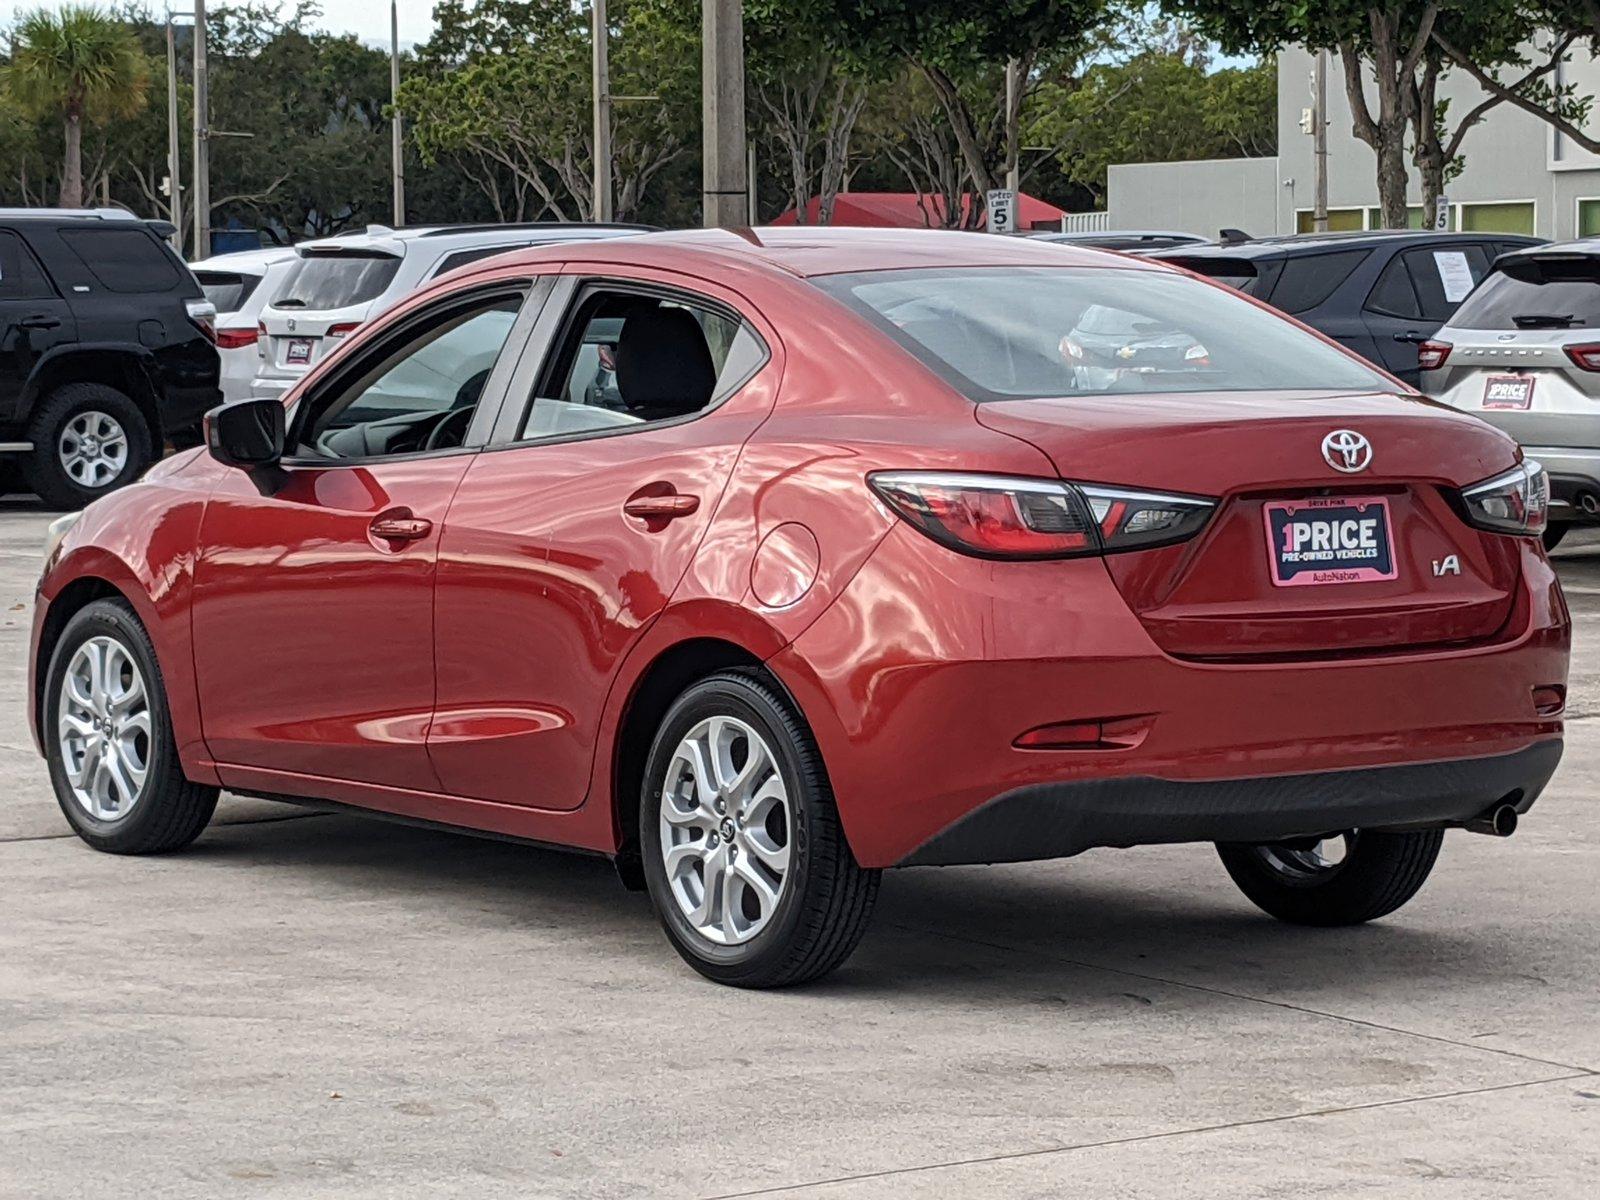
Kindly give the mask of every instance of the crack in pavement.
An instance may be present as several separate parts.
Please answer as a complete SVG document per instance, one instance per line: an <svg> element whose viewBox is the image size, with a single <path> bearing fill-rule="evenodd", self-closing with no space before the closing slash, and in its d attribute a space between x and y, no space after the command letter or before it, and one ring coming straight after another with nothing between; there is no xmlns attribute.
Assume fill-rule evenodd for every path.
<svg viewBox="0 0 1600 1200"><path fill-rule="evenodd" d="M737 1200L741 1198L770 1195L963 1167L1007 1162L1087 1150L1171 1139L1186 1136L1284 1123L1304 1119L1367 1111L1541 1086L1578 1079L1594 1078L1599 1072L1578 1069L1570 1073L1547 1078L1291 1113L1061 1145L820 1179L732 1193L719 1193L706 1200Z"/></svg>
<svg viewBox="0 0 1600 1200"><path fill-rule="evenodd" d="M1385 1024L1380 1022L1309 1007L1287 1001L1255 996L1205 984L1190 982L1074 958L1034 947L1017 946L907 925L892 925L905 932L944 938L948 940L1010 953L1038 955L1062 963L1131 979L1195 991L1249 1003L1265 1005L1304 1015L1333 1020L1378 1031L1496 1055L1585 1075L1600 1075L1600 1069L1536 1056Z"/></svg>

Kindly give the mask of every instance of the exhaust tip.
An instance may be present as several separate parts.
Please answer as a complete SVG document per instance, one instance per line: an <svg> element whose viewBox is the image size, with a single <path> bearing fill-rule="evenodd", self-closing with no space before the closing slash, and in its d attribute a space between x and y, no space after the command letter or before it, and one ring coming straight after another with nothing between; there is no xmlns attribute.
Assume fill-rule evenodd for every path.
<svg viewBox="0 0 1600 1200"><path fill-rule="evenodd" d="M1503 838L1512 836L1518 827L1519 815L1515 807L1507 802L1493 807L1478 817L1464 823L1463 828L1473 832Z"/></svg>

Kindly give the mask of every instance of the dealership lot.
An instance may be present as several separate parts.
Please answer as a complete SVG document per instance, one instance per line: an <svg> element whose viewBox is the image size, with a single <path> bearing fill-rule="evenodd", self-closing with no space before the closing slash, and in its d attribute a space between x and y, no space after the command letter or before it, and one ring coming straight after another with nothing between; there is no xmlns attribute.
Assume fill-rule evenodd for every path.
<svg viewBox="0 0 1600 1200"><path fill-rule="evenodd" d="M189 853L125 860L94 854L68 835L26 733L24 680L31 595L46 514L29 500L0 502L0 1113L0 1196L672 1196L1283 1195L1287 1176L1302 1195L1591 1196L1600 1161L1600 810L1600 536L1572 537L1557 557L1577 622L1567 757L1552 786L1510 842L1452 833L1429 886L1395 917L1355 930L1294 930L1258 915L1203 846L1096 852L1064 863L891 872L868 940L839 973L804 991L748 994L708 984L669 954L643 896L624 892L604 861L227 798L214 825ZM283 668L271 657L238 663L241 676Z"/></svg>

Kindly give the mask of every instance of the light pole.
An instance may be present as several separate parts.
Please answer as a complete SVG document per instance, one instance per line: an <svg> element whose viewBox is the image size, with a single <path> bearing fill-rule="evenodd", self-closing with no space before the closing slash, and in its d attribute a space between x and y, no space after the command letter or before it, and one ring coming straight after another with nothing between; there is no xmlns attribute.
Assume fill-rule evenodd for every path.
<svg viewBox="0 0 1600 1200"><path fill-rule="evenodd" d="M593 128L592 219L599 223L611 222L613 214L612 157L611 146L611 104L608 53L609 27L605 0L592 0L593 94Z"/></svg>
<svg viewBox="0 0 1600 1200"><path fill-rule="evenodd" d="M741 0L703 0L703 224L708 227L734 228L744 225L748 218L748 191L744 92L744 54Z"/></svg>
<svg viewBox="0 0 1600 1200"><path fill-rule="evenodd" d="M195 240L194 253L197 260L209 257L211 245L208 156L210 131L208 125L208 87L206 53L206 0L195 0L193 125L194 137L194 173L193 196Z"/></svg>
<svg viewBox="0 0 1600 1200"><path fill-rule="evenodd" d="M1318 50L1314 59L1313 82L1314 191L1313 202L1313 229L1317 232L1326 232L1328 228L1327 125L1327 87L1328 51Z"/></svg>
<svg viewBox="0 0 1600 1200"><path fill-rule="evenodd" d="M181 188L181 160L175 37L172 13L168 10L166 25L168 145L168 186L170 223L175 227L171 239L173 249L181 255L184 241Z"/></svg>
<svg viewBox="0 0 1600 1200"><path fill-rule="evenodd" d="M393 109L392 122L392 162L394 223L397 228L405 224L405 187L403 157L403 121L398 105L398 94L400 83L400 56L398 26L398 0L391 0L391 105Z"/></svg>

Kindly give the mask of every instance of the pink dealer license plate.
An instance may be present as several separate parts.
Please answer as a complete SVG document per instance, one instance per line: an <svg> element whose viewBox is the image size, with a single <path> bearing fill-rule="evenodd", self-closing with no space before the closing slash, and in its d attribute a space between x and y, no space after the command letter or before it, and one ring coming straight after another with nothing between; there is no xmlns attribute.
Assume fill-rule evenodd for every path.
<svg viewBox="0 0 1600 1200"><path fill-rule="evenodd" d="M1322 497L1298 501L1268 502L1264 506L1270 568L1275 586L1296 586L1385 581L1397 578L1391 535L1388 500L1383 497Z"/></svg>

